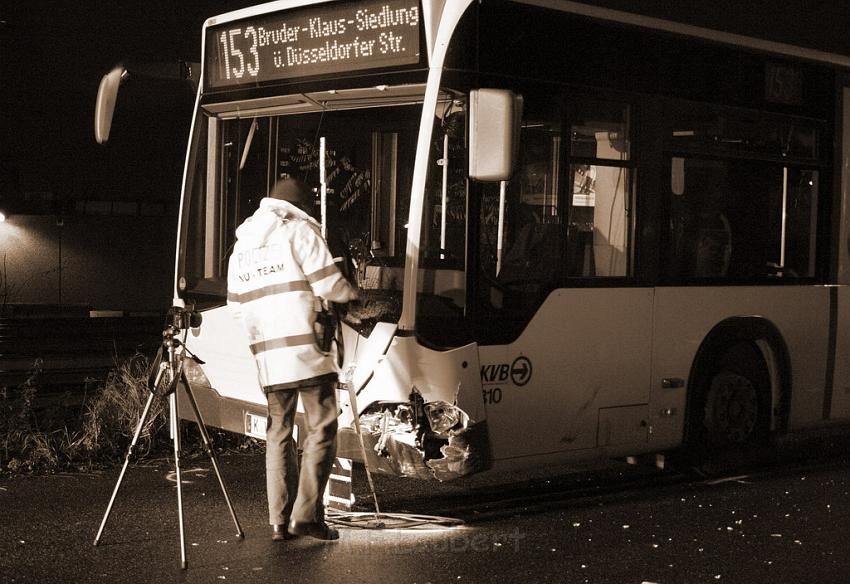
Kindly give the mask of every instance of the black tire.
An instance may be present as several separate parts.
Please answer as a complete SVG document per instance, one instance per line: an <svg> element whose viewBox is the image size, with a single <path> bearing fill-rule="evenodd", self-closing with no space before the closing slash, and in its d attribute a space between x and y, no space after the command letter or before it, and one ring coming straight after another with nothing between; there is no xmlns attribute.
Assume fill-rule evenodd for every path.
<svg viewBox="0 0 850 584"><path fill-rule="evenodd" d="M723 352L696 382L693 402L689 412L688 450L704 459L710 459L766 445L769 437L771 403L770 380L765 361L760 351L752 343L740 342Z"/></svg>

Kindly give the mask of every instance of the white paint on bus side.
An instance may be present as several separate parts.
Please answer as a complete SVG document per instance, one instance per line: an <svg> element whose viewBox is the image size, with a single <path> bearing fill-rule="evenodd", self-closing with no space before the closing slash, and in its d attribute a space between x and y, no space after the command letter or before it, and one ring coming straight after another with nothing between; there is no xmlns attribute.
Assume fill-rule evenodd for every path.
<svg viewBox="0 0 850 584"><path fill-rule="evenodd" d="M509 374L503 384L488 384L484 397L493 452L496 459L591 449L597 447L600 415L602 408L645 405L649 398L653 290L649 288L602 288L598 289L561 289L551 294L521 336L509 345L480 347L480 359L483 365L515 362L516 357L523 356L533 365L533 373L526 383L519 386ZM618 425L628 425L628 434L639 439L644 408L632 408L627 411L606 414L615 415ZM605 433L601 442L621 440L617 434ZM643 430L642 444L645 449L647 431Z"/></svg>
<svg viewBox="0 0 850 584"><path fill-rule="evenodd" d="M481 387L477 346L473 344L445 351L436 351L420 345L414 336L402 337L395 336L384 356L376 361L371 377L357 396L357 406L361 413L366 407L375 402L402 403L408 402L414 389L426 402L439 401L455 404L465 412L473 422L482 421L487 415L481 399ZM343 414L340 420L340 426L348 426L352 416L346 395L340 395Z"/></svg>
<svg viewBox="0 0 850 584"><path fill-rule="evenodd" d="M212 387L223 397L236 399L266 407L267 401L258 380L257 367L249 348L246 333L228 307L224 306L203 312L203 322L201 327L190 331L186 341L188 348L206 363L202 368Z"/></svg>
<svg viewBox="0 0 850 584"><path fill-rule="evenodd" d="M683 437L689 376L696 354L706 337L717 324L730 317L756 317L773 324L787 345L792 375L789 430L813 427L824 422L829 342L830 286L732 286L724 287L685 287L564 289L553 292L515 343L486 346L469 345L448 351L434 351L419 344L414 336L393 337L386 352L369 350L368 339L358 339L354 358L363 357L372 372L357 398L360 411L374 402L408 402L413 387L427 401L455 403L475 421L487 420L493 455L497 461L545 462L605 455L661 451L679 446ZM245 344L236 341L242 333L226 307L205 312L199 336L189 336L188 346L208 363L203 369L219 395L265 406L266 401L256 381L255 365ZM834 385L830 404L832 420L850 418L850 359L843 357L850 354L850 288L839 287ZM352 413L343 394L341 425L350 424ZM662 384L663 379L684 382Z"/></svg>
<svg viewBox="0 0 850 584"><path fill-rule="evenodd" d="M495 460L531 457L540 462L590 457L598 454L654 452L680 446L683 437L689 376L696 354L706 337L717 324L731 317L753 317L768 320L778 331L788 348L792 378L789 430L822 425L829 358L829 286L687 287L576 289L556 291L548 298L520 338L508 345L480 347L482 370L486 378L484 398ZM850 355L850 289L839 290L838 348L831 420L850 416L850 359L842 359L841 355ZM527 385L519 386L488 364L507 364L521 354L533 362L533 376ZM681 379L684 383L663 385L665 379Z"/></svg>
<svg viewBox="0 0 850 584"><path fill-rule="evenodd" d="M697 351L712 328L725 319L738 316L751 316L763 319L773 324L787 345L792 376L792 393L790 407L789 430L815 425L821 421L826 378L829 325L829 288L824 286L729 286L717 287L658 288L656 292L654 329L652 405L653 414L664 408L675 408L684 415L686 390L664 390L659 381L664 377L676 376L687 379ZM653 443L660 447L677 445L680 441L684 419L682 415L670 419L666 427L656 418Z"/></svg>

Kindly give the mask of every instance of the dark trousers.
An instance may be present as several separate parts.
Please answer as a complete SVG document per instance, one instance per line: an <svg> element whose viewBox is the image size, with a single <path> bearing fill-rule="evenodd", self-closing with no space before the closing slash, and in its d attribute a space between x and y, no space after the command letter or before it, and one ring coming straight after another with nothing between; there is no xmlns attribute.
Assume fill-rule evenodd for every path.
<svg viewBox="0 0 850 584"><path fill-rule="evenodd" d="M336 401L335 384L326 382L315 386L271 392L267 394L269 414L267 422L266 466L267 491L270 524L286 524L290 519L299 522L324 521L323 495L335 457L338 407ZM305 415L305 424L300 429L304 436L300 473L293 431L299 393L301 397Z"/></svg>

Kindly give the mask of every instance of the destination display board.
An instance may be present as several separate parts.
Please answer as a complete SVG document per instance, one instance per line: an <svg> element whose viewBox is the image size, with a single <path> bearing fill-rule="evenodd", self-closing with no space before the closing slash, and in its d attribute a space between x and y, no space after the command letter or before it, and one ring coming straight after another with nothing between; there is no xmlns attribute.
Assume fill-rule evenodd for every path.
<svg viewBox="0 0 850 584"><path fill-rule="evenodd" d="M419 63L421 14L418 0L362 0L336 2L268 14L208 28L205 49L205 84L208 89L236 87L289 78L329 74L347 71L405 66Z"/></svg>

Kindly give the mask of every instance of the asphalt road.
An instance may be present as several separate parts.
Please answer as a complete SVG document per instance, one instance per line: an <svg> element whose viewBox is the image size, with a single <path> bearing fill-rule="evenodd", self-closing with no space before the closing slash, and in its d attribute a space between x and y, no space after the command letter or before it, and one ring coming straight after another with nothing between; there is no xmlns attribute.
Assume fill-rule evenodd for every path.
<svg viewBox="0 0 850 584"><path fill-rule="evenodd" d="M684 468L660 472L651 467L609 463L551 477L510 474L442 484L377 477L379 499L384 513L420 514L461 519L461 525L426 524L417 528L372 529L344 526L338 542L324 542L303 538L283 543L272 542L266 519L262 455L221 456L222 475L246 536L240 541L206 458L184 460L184 498L188 569L180 569L176 484L168 459L129 468L99 546L92 545L119 471L0 478L0 582L205 582L441 583L548 582L656 584L705 583L836 584L850 582L850 461L846 441L829 441L788 448L785 455L708 479ZM372 510L363 470L354 475L360 510ZM352 523L368 526L368 516ZM386 517L384 525L396 525L394 517Z"/></svg>

